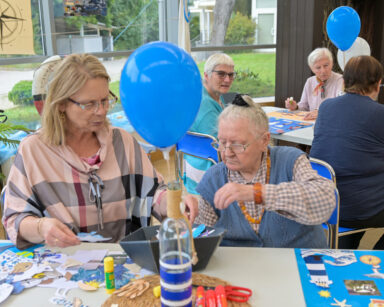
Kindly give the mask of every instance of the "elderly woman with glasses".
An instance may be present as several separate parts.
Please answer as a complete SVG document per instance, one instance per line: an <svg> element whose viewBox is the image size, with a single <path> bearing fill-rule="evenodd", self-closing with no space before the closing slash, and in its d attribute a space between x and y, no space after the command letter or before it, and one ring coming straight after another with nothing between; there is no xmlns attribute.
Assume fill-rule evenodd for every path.
<svg viewBox="0 0 384 307"><path fill-rule="evenodd" d="M333 65L333 58L331 52L326 48L317 48L310 53L308 57L308 64L314 76L308 78L305 84L299 104L292 97L285 100L285 107L292 111L297 110L310 111L304 119L309 120L313 120L317 118L318 110L321 103L328 98L333 98L341 94L343 90L343 79L341 74L332 71Z"/></svg>
<svg viewBox="0 0 384 307"><path fill-rule="evenodd" d="M229 92L231 86L236 74L234 70L234 63L231 57L223 53L218 53L210 56L207 60L204 67L204 74L202 98L200 108L197 116L193 124L190 129L190 131L206 134L216 137L217 133L216 125L217 119L224 107L224 100L222 95ZM209 161L190 156L186 156L185 161L186 178L184 183L188 192L190 193L197 194L195 189L197 184L201 179L203 173L213 164Z"/></svg>
<svg viewBox="0 0 384 307"><path fill-rule="evenodd" d="M226 107L219 117L218 128L218 143L213 145L221 152L223 162L213 166L206 172L197 189L201 196L199 200L190 194L185 199L189 212L191 221L217 227L225 228L227 232L221 245L232 246L278 247L327 248L326 239L321 224L328 220L335 206L334 183L320 176L312 168L306 155L295 147L269 147L270 136L267 116L261 108L253 103L251 97L238 95L230 106Z"/></svg>
<svg viewBox="0 0 384 307"><path fill-rule="evenodd" d="M148 225L153 204L157 203L156 209L160 214L164 212L164 197L162 181L153 167L146 154L132 136L124 130L110 126L106 117L107 113L116 102L117 98L109 89L109 77L104 67L96 57L85 54L80 55L74 54L64 58L57 69L49 86L43 110L41 129L34 134L25 138L21 143L7 182L3 222L10 238L18 247L23 248L33 243L44 242L49 245L63 247L79 244L79 240L75 233L95 231L114 242L142 226Z"/></svg>

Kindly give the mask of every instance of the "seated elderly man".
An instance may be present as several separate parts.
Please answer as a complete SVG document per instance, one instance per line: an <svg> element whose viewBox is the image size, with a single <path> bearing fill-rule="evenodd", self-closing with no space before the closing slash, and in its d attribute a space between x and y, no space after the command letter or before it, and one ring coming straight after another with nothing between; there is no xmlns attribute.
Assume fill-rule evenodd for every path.
<svg viewBox="0 0 384 307"><path fill-rule="evenodd" d="M248 96L237 95L233 103L226 108L219 117L217 150L221 152L223 162L213 166L206 172L196 190L202 195L199 201L192 194L186 197L185 202L190 211L190 220L210 226L221 227L227 230L222 245L231 246L279 247L318 248L326 248L327 244L324 232L320 224L328 220L335 206L334 183L320 176L312 168L306 155L295 147L269 147L270 135L268 127L268 118L262 109L254 104Z"/></svg>
<svg viewBox="0 0 384 307"><path fill-rule="evenodd" d="M217 53L210 56L207 60L204 67L204 79L201 105L197 116L193 124L190 129L190 131L217 136L217 127L216 125L217 119L224 107L224 101L222 95L229 91L235 76L234 67L234 63L231 57L223 53ZM202 176L207 169L212 166L212 162L205 160L190 156L185 156L186 164L186 173L185 184L186 188L189 193L197 194L195 189L198 182L201 180Z"/></svg>

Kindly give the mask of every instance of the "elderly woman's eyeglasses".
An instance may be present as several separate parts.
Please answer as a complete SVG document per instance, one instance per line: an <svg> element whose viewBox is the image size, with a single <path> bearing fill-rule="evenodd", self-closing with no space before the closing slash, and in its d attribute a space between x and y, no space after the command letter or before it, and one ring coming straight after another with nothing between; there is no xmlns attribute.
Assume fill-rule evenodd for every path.
<svg viewBox="0 0 384 307"><path fill-rule="evenodd" d="M107 98L103 99L100 101L94 101L86 103L81 103L77 102L71 98L68 98L69 101L75 104L81 108L83 110L87 111L91 111L95 113L99 110L100 105L102 105L104 109L108 108L108 111L112 109L118 100L118 97L110 91L109 90L109 95Z"/></svg>
<svg viewBox="0 0 384 307"><path fill-rule="evenodd" d="M220 142L213 142L211 145L212 147L218 151L223 152L228 148L229 149L234 153L238 154L242 153L249 147L252 142L249 143L244 145L242 144L236 144L236 143L225 146L222 142L218 141Z"/></svg>
<svg viewBox="0 0 384 307"><path fill-rule="evenodd" d="M225 79L225 78L228 74L229 79L231 80L235 78L236 76L236 72L232 72L228 73L224 71L216 70L212 70L212 72L215 72L217 74L220 79Z"/></svg>

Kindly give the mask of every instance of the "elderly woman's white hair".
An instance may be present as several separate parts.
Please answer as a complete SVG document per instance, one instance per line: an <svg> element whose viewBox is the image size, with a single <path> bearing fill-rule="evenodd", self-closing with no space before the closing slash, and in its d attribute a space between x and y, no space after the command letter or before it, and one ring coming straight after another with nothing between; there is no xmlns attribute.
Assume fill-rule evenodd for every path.
<svg viewBox="0 0 384 307"><path fill-rule="evenodd" d="M310 68L312 68L316 62L323 58L328 58L333 64L333 57L331 52L326 48L317 48L311 52L308 57L308 64Z"/></svg>
<svg viewBox="0 0 384 307"><path fill-rule="evenodd" d="M207 60L204 66L204 72L208 74L208 76L211 76L212 72L218 64L219 65L226 65L234 67L234 62L232 58L226 54L224 53L217 53L212 55L207 59Z"/></svg>
<svg viewBox="0 0 384 307"><path fill-rule="evenodd" d="M234 104L229 104L222 112L219 116L218 121L225 120L248 119L251 127L250 128L251 131L256 137L260 135L260 133L269 132L269 122L268 118L266 114L261 107L253 102L252 98L246 95L241 95L241 98L245 101L248 106L241 106Z"/></svg>

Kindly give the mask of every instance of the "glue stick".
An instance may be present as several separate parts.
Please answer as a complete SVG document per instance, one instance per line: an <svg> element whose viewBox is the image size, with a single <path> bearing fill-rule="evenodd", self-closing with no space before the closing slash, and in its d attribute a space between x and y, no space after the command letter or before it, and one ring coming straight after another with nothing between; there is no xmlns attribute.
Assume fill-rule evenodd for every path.
<svg viewBox="0 0 384 307"><path fill-rule="evenodd" d="M114 267L114 261L112 257L105 257L104 260L105 283L105 285L107 294L112 294L115 290L115 286Z"/></svg>

